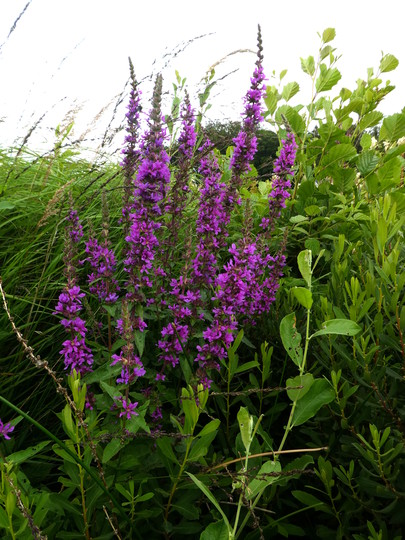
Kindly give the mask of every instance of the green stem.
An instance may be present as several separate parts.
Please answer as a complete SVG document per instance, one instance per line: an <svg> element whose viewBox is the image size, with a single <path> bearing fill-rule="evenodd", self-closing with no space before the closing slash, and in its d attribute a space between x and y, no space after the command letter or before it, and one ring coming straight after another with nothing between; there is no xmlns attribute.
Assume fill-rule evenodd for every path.
<svg viewBox="0 0 405 540"><path fill-rule="evenodd" d="M167 522L169 513L174 495L176 491L177 487L177 486L184 471L193 440L193 438L191 435L188 441L187 440L186 452L183 461L176 479L173 485L165 511L165 522Z"/></svg>
<svg viewBox="0 0 405 540"><path fill-rule="evenodd" d="M130 523L130 519L123 510L119 502L106 488L98 476L88 465L78 458L77 454L70 449L67 445L48 430L27 414L16 406L0 395L0 401L16 412L36 427L52 440L57 443L59 447L63 449L75 462L86 470L86 471L98 485L107 496L110 501L114 504L121 517L127 522Z"/></svg>

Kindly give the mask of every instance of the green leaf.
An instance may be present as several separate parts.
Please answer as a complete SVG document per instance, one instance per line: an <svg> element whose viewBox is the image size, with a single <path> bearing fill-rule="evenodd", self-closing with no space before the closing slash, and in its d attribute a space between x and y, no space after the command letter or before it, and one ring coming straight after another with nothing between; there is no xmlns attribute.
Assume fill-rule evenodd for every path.
<svg viewBox="0 0 405 540"><path fill-rule="evenodd" d="M391 54L386 54L381 59L379 68L382 74L383 73L389 72L395 70L399 63L398 59L393 55Z"/></svg>
<svg viewBox="0 0 405 540"><path fill-rule="evenodd" d="M157 439L156 443L159 449L165 457L169 459L169 460L177 465L178 465L178 461L176 456L175 455L172 447L171 440L167 437L163 437L158 439Z"/></svg>
<svg viewBox="0 0 405 540"><path fill-rule="evenodd" d="M231 531L230 525L228 519L226 515L223 511L220 505L212 494L206 486L200 480L196 478L193 474L186 471L187 474L212 503L220 513L227 528L227 531Z"/></svg>
<svg viewBox="0 0 405 540"><path fill-rule="evenodd" d="M259 366L259 364L257 361L253 360L253 361L246 362L238 367L235 371L236 374L245 372L251 370L251 369Z"/></svg>
<svg viewBox="0 0 405 540"><path fill-rule="evenodd" d="M349 143L342 144L338 144L332 147L322 159L320 163L321 167L325 169L333 165L337 165L344 161L344 162L349 161L356 156L357 152L353 145Z"/></svg>
<svg viewBox="0 0 405 540"><path fill-rule="evenodd" d="M363 149L363 150L367 150L370 148L372 141L371 135L368 133L364 133L361 138L360 140L360 144Z"/></svg>
<svg viewBox="0 0 405 540"><path fill-rule="evenodd" d="M379 162L379 156L372 150L366 150L359 155L357 159L357 167L360 173L365 176L374 170Z"/></svg>
<svg viewBox="0 0 405 540"><path fill-rule="evenodd" d="M298 254L297 261L300 272L302 276L306 282L309 288L311 287L312 271L312 254L311 250L307 249L302 251Z"/></svg>
<svg viewBox="0 0 405 540"><path fill-rule="evenodd" d="M363 116L360 121L359 123L359 127L361 131L362 131L370 127L372 127L378 124L382 119L384 115L380 112L376 111L371 111Z"/></svg>
<svg viewBox="0 0 405 540"><path fill-rule="evenodd" d="M313 302L312 294L311 291L303 287L293 287L292 291L294 295L300 304L307 309L311 309Z"/></svg>
<svg viewBox="0 0 405 540"><path fill-rule="evenodd" d="M392 142L394 142L401 138L405 135L405 113L398 113L393 115L392 115L385 118L381 127L379 137L380 141L386 140Z"/></svg>
<svg viewBox="0 0 405 540"><path fill-rule="evenodd" d="M305 373L307 374L295 376L297 377L287 379L286 386L289 387L303 386L303 389L295 389L287 390L287 394L291 401L299 400L308 392L314 381L314 379L311 373Z"/></svg>
<svg viewBox="0 0 405 540"><path fill-rule="evenodd" d="M106 446L104 449L103 453L102 462L104 464L106 463L119 452L122 447L123 447L120 440L118 439L112 439Z"/></svg>
<svg viewBox="0 0 405 540"><path fill-rule="evenodd" d="M401 175L402 167L401 158L397 157L388 161L381 167L377 171L377 176L379 180L380 184L380 191L383 191L388 188L399 183L401 180Z"/></svg>
<svg viewBox="0 0 405 540"><path fill-rule="evenodd" d="M139 355L141 359L144 351L145 343L145 341L147 330L142 332L138 330L134 333L135 342Z"/></svg>
<svg viewBox="0 0 405 540"><path fill-rule="evenodd" d="M322 324L322 329L316 332L310 336L310 339L317 336L334 334L339 335L353 336L358 334L361 330L361 328L356 322L346 319L334 319L326 321Z"/></svg>
<svg viewBox="0 0 405 540"><path fill-rule="evenodd" d="M335 38L336 34L336 32L334 28L328 28L324 30L322 35L322 39L324 43L327 43L331 41Z"/></svg>
<svg viewBox="0 0 405 540"><path fill-rule="evenodd" d="M314 416L322 406L329 403L335 399L335 393L333 389L327 381L323 379L315 379L312 384L307 393L300 399L297 402L292 421L292 426L297 426L301 425Z"/></svg>
<svg viewBox="0 0 405 540"><path fill-rule="evenodd" d="M304 120L297 110L289 105L285 104L285 105L280 106L277 110L275 117L277 121L281 124L283 123L282 115L286 117L289 124L294 132L294 133L299 134L303 133L305 130L305 122Z"/></svg>
<svg viewBox="0 0 405 540"><path fill-rule="evenodd" d="M315 64L314 57L310 55L307 59L300 58L301 63L301 67L303 71L311 76L315 73Z"/></svg>
<svg viewBox="0 0 405 540"><path fill-rule="evenodd" d="M269 86L266 90L266 96L264 99L266 106L271 115L273 115L277 108L278 100L279 100L279 96L276 90L272 90Z"/></svg>
<svg viewBox="0 0 405 540"><path fill-rule="evenodd" d="M246 497L248 501L254 498L260 493L268 486L275 482L280 476L276 474L274 476L270 476L274 473L277 473L281 472L281 465L279 461L275 461L269 460L262 465L255 478L250 482L246 491Z"/></svg>
<svg viewBox="0 0 405 540"><path fill-rule="evenodd" d="M218 522L210 523L208 526L200 535L200 540L229 540L229 534L227 524L223 521L216 521Z"/></svg>
<svg viewBox="0 0 405 540"><path fill-rule="evenodd" d="M220 424L220 420L218 419L214 419L209 422L206 426L204 426L198 434L197 437L200 437L205 436L217 430Z"/></svg>
<svg viewBox="0 0 405 540"><path fill-rule="evenodd" d="M304 504L311 507L312 506L325 506L325 504L313 495L299 490L296 490L291 492L294 497L299 501Z"/></svg>
<svg viewBox="0 0 405 540"><path fill-rule="evenodd" d="M288 102L291 98L299 92L300 88L297 82L290 82L283 87L282 94L282 98L286 101Z"/></svg>
<svg viewBox="0 0 405 540"><path fill-rule="evenodd" d="M329 68L324 64L320 64L320 74L316 81L316 88L317 92L322 92L327 91L333 88L338 82L341 78L341 74L337 68Z"/></svg>
<svg viewBox="0 0 405 540"><path fill-rule="evenodd" d="M287 353L295 364L299 367L301 366L303 357L303 351L301 345L301 334L297 331L296 326L296 318L295 313L291 313L283 318L280 324L280 333L283 345Z"/></svg>
<svg viewBox="0 0 405 540"><path fill-rule="evenodd" d="M252 440L253 424L253 418L245 407L240 407L239 411L237 415L237 418L239 425L242 441L244 445L246 450L248 451Z"/></svg>
<svg viewBox="0 0 405 540"><path fill-rule="evenodd" d="M12 464L17 465L22 463L26 461L38 453L50 443L50 441L43 441L34 446L29 447L25 449L14 453L7 456L7 461Z"/></svg>
<svg viewBox="0 0 405 540"><path fill-rule="evenodd" d="M301 223L307 221L308 221L308 217L301 215L291 216L290 221L292 223Z"/></svg>

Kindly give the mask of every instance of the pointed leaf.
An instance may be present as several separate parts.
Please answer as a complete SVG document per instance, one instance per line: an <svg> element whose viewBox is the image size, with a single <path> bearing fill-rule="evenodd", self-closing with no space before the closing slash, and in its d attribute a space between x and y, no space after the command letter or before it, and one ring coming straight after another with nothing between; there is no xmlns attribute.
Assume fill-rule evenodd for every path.
<svg viewBox="0 0 405 540"><path fill-rule="evenodd" d="M336 34L336 32L334 28L328 28L326 29L325 29L322 35L322 39L324 43L327 43L331 41L335 38Z"/></svg>
<svg viewBox="0 0 405 540"><path fill-rule="evenodd" d="M311 309L313 302L312 294L311 291L303 287L294 287L292 290L294 295L300 304L307 309Z"/></svg>
<svg viewBox="0 0 405 540"><path fill-rule="evenodd" d="M384 115L380 112L376 111L371 111L363 116L360 121L359 123L359 127L361 131L362 131L370 127L372 127L378 124L382 119Z"/></svg>
<svg viewBox="0 0 405 540"><path fill-rule="evenodd" d="M384 55L380 62L380 69L381 73L384 73L392 71L398 66L399 62L397 58L393 55L391 54L388 54Z"/></svg>
<svg viewBox="0 0 405 540"><path fill-rule="evenodd" d="M327 91L333 88L338 82L341 78L341 74L337 68L327 68L325 64L320 64L320 72L321 72L319 76L316 80L316 88L317 92Z"/></svg>
<svg viewBox="0 0 405 540"><path fill-rule="evenodd" d="M307 374L295 376L297 377L287 379L286 384L287 387L291 387L302 386L302 389L293 389L287 390L287 394L291 401L299 400L308 392L312 385L314 381L313 375L310 373L305 373Z"/></svg>
<svg viewBox="0 0 405 540"><path fill-rule="evenodd" d="M298 266L301 274L304 279L309 287L311 287L312 269L312 254L311 250L307 249L300 252L297 258Z"/></svg>
<svg viewBox="0 0 405 540"><path fill-rule="evenodd" d="M297 404L294 413L292 423L293 426L298 426L304 423L315 415L322 406L331 402L335 399L335 393L333 389L327 381L323 379L315 379L308 391L303 397L296 402Z"/></svg>
<svg viewBox="0 0 405 540"><path fill-rule="evenodd" d="M392 115L385 118L381 127L379 137L380 141L386 140L392 142L394 142L405 135L405 113L398 113L393 115Z"/></svg>
<svg viewBox="0 0 405 540"><path fill-rule="evenodd" d="M223 511L220 505L215 498L206 485L202 483L199 479L194 476L193 474L186 471L187 474L212 503L220 513L227 528L229 532L231 530L230 525L228 519L226 515Z"/></svg>
<svg viewBox="0 0 405 540"><path fill-rule="evenodd" d="M269 460L264 463L258 472L255 478L250 482L246 491L246 497L248 501L254 498L268 486L275 482L279 477L279 475L273 473L281 473L281 465L279 461L275 461Z"/></svg>
<svg viewBox="0 0 405 540"><path fill-rule="evenodd" d="M287 84L283 87L282 94L282 98L286 101L288 102L291 98L299 92L300 88L297 82L291 82Z"/></svg>
<svg viewBox="0 0 405 540"><path fill-rule="evenodd" d="M297 366L300 367L302 363L303 355L303 351L301 345L301 334L297 331L296 326L296 318L295 313L291 313L283 318L280 324L280 333L284 348L290 357Z"/></svg>
<svg viewBox="0 0 405 540"><path fill-rule="evenodd" d="M322 329L316 332L310 336L310 339L317 336L334 334L339 335L353 336L358 334L361 330L361 328L356 322L346 319L332 319L334 320L325 321L322 325Z"/></svg>

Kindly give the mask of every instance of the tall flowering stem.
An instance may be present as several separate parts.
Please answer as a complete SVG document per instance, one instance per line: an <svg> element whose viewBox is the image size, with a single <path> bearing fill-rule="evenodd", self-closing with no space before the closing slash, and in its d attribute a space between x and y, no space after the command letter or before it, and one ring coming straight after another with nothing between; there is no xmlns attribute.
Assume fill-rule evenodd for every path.
<svg viewBox="0 0 405 540"><path fill-rule="evenodd" d="M217 254L220 248L224 246L226 237L228 233L226 229L230 219L230 214L228 210L231 201L226 184L221 181L221 172L210 141L208 139L200 149L202 156L200 163L199 171L202 176L203 184L200 194L199 208L196 227L197 237L197 253L193 260L193 283L198 284L204 284L209 286L214 283L217 270Z"/></svg>
<svg viewBox="0 0 405 540"><path fill-rule="evenodd" d="M171 219L168 225L170 233L170 246L176 245L179 230L187 200L187 193L189 192L188 181L197 135L195 129L195 115L190 103L188 94L186 92L181 114L182 122L182 129L178 141L178 168L175 175L175 180L169 195L169 203L166 210L171 214Z"/></svg>
<svg viewBox="0 0 405 540"><path fill-rule="evenodd" d="M131 209L131 199L133 192L133 188L134 176L138 165L140 154L137 148L139 127L140 123L140 115L142 108L140 100L141 95L135 75L134 68L131 60L129 57L130 77L130 96L126 114L127 124L126 128L127 134L125 137L125 146L122 152L124 156L121 164L124 174L123 213L124 228L126 233L129 226L129 216Z"/></svg>
<svg viewBox="0 0 405 540"><path fill-rule="evenodd" d="M275 225L275 221L279 218L282 209L286 207L286 201L290 196L289 190L291 187L291 179L294 174L293 168L298 147L295 140L293 132L288 132L286 139L281 141L282 145L279 156L275 161L273 167L272 190L269 194L268 198L269 204L269 215L268 222L264 222L262 226L265 228L273 229Z"/></svg>
<svg viewBox="0 0 405 540"><path fill-rule="evenodd" d="M130 226L128 234L125 239L127 243L124 269L128 273L127 288L127 299L135 303L148 301L148 290L153 287L153 280L156 276L166 274L156 261L156 257L160 243L157 236L157 232L162 225L161 221L170 181L169 157L164 148L166 133L162 123L161 106L162 78L159 74L156 79L153 96L152 108L148 123L148 130L141 143L141 159L135 183L133 209L130 215ZM141 330L147 325L139 318L134 318L133 325Z"/></svg>
<svg viewBox="0 0 405 540"><path fill-rule="evenodd" d="M77 211L73 209L71 200L71 208L69 212L65 234L64 265L64 273L67 283L60 296L55 309L55 313L63 316L61 324L70 335L70 339L64 341L60 354L64 356L65 369L72 373L74 369L81 374L91 371L91 367L93 363L93 356L91 351L85 343L85 336L87 331L84 320L79 316L82 306L82 298L86 295L80 290L80 286L77 283L77 276L75 264L77 257L77 245L83 235L83 229L78 217Z"/></svg>
<svg viewBox="0 0 405 540"><path fill-rule="evenodd" d="M121 373L117 380L117 384L123 384L128 385L133 382L136 378L145 374L145 370L139 356L135 354L134 343L134 332L135 330L131 322L129 307L127 301L123 301L122 308L122 318L117 320L117 329L120 335L124 339L125 344L119 354L113 354L111 366L118 364L121 364Z"/></svg>
<svg viewBox="0 0 405 540"><path fill-rule="evenodd" d="M232 173L230 189L234 197L236 195L235 191L241 187L244 174L250 170L250 164L253 159L257 149L257 138L256 134L258 126L263 119L261 102L265 89L263 82L265 79L262 63L263 59L262 51L263 51L260 25L258 28L258 49L256 65L251 81L251 85L244 99L245 106L242 129L238 135L233 141L235 145L234 151L230 163Z"/></svg>

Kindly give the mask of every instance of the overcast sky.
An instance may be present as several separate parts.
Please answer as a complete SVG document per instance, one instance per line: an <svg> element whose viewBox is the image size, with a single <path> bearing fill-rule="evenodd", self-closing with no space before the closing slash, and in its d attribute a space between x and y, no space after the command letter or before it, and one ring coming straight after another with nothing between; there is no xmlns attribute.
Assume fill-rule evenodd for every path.
<svg viewBox="0 0 405 540"><path fill-rule="evenodd" d="M171 92L176 68L187 80L193 104L197 105L196 87L210 66L234 51L249 49L255 51L257 24L261 23L264 48L264 68L267 75L288 68L288 73L283 82L298 80L307 100L310 94L310 79L301 73L299 58L317 54L319 44L318 33L329 27L336 27L337 37L332 44L341 56L337 66L344 75L337 88L345 86L353 89L358 78L366 78L367 67L378 67L382 52L394 54L400 61L399 68L384 77L397 87L381 108L386 115L398 112L405 106L405 52L401 1L349 0L291 0L287 2L268 0L204 0L200 2L189 0L20 0L0 0L0 120L0 146L4 147L22 139L32 125L46 112L29 144L50 148L54 140L53 130L69 111L75 110L75 137L82 135L91 127L85 138L96 137L97 142L87 141L88 146L99 145L99 138L112 118L117 98L124 88L128 77L128 55L132 58L146 100L150 92L150 77L163 71L165 92ZM248 87L255 60L254 53L240 52L230 56L216 68L218 79L236 70L220 82L214 93L211 119L238 118L242 108L242 98ZM125 110L125 103L118 108L113 127L122 123ZM104 107L104 112L97 121L92 121ZM13 29L14 23L26 6L25 11Z"/></svg>

